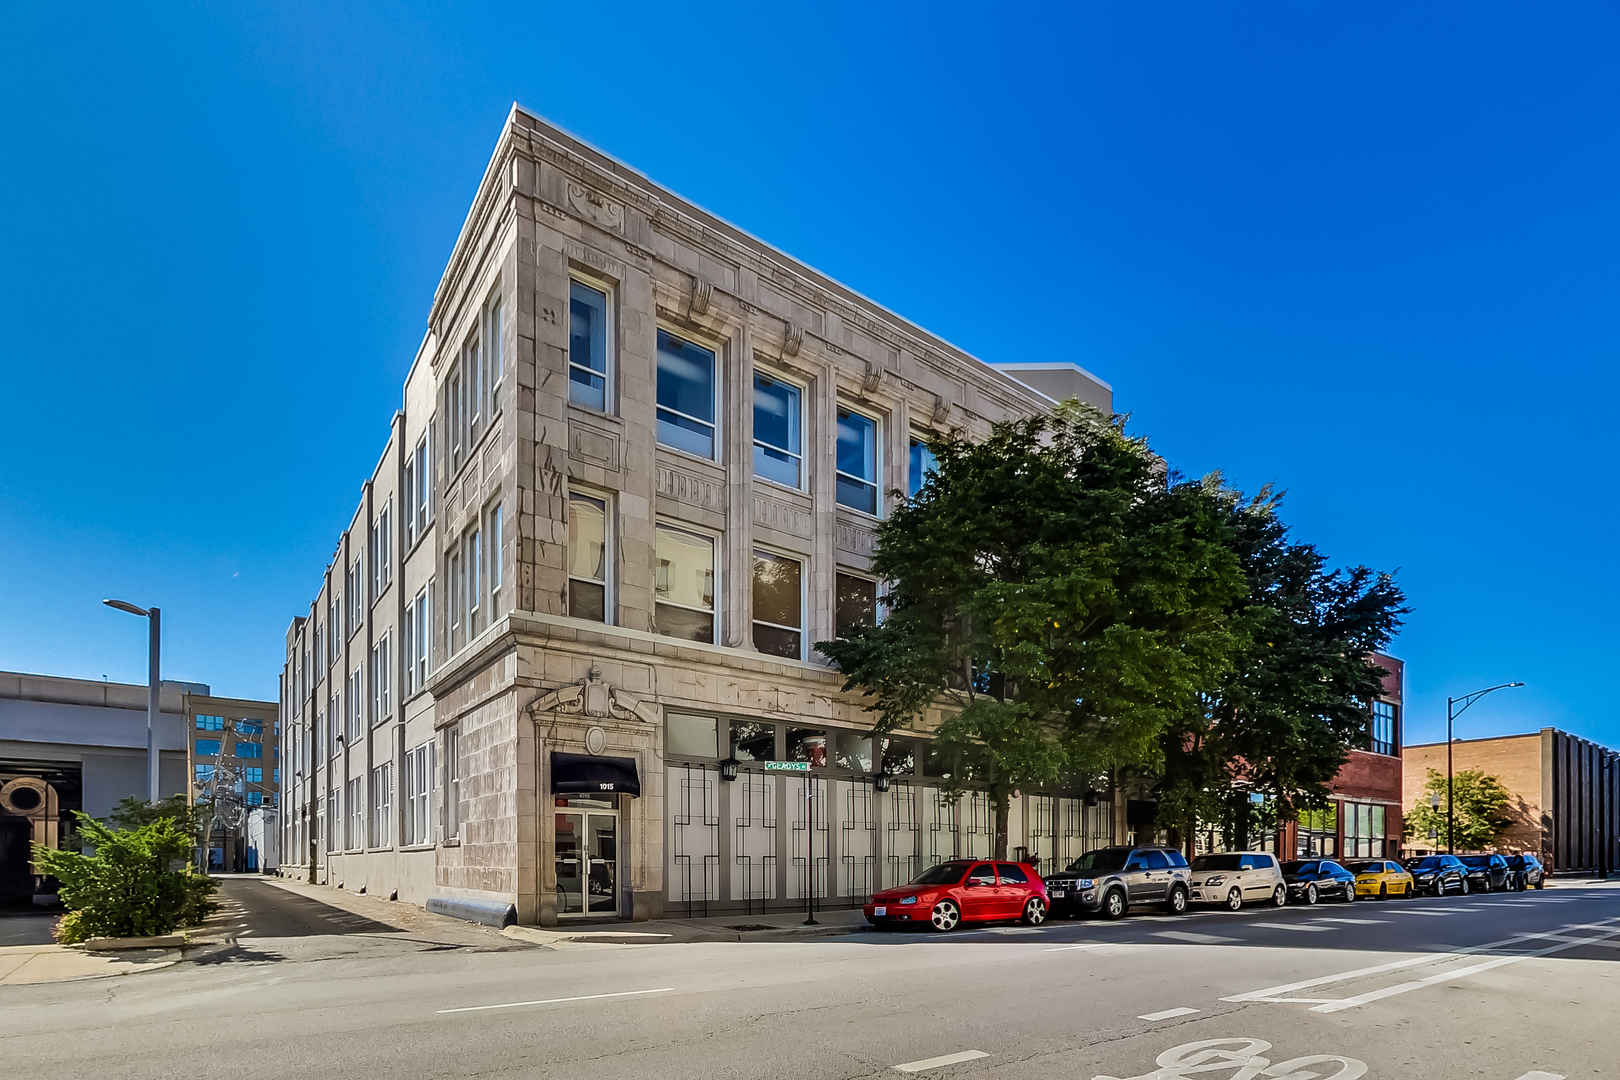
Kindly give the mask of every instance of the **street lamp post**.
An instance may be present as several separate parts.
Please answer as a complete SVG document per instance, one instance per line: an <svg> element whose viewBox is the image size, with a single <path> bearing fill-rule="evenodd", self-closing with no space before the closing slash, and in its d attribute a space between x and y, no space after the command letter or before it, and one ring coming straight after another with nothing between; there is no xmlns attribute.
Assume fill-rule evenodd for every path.
<svg viewBox="0 0 1620 1080"><path fill-rule="evenodd" d="M1454 854L1454 809L1453 786L1453 742L1452 727L1454 719L1480 698L1492 692L1505 688L1522 687L1524 682L1511 682L1479 690L1457 698L1448 697L1447 750L1447 854Z"/></svg>
<svg viewBox="0 0 1620 1080"><path fill-rule="evenodd" d="M121 600L104 599L105 605L149 619L149 677L147 731L147 803L156 803L159 799L159 762L156 735L160 705L160 609L156 607L145 609Z"/></svg>

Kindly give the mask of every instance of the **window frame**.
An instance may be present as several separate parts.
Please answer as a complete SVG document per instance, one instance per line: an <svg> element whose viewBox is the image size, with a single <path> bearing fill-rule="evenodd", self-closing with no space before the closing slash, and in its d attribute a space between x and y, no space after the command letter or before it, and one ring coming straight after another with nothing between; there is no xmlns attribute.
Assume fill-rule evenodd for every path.
<svg viewBox="0 0 1620 1080"><path fill-rule="evenodd" d="M755 544L750 554L750 599L752 608L757 579L755 575L761 555L794 563L799 567L798 598L800 625L796 627L783 626L760 619L756 610L750 610L750 644L758 654L778 659L788 659L804 661L808 633L805 626L808 604L809 559L805 556L772 549L767 546ZM760 649L755 638L755 629L760 626L792 633L798 636L798 649L796 656L786 657Z"/></svg>
<svg viewBox="0 0 1620 1080"><path fill-rule="evenodd" d="M755 381L764 378L792 389L797 399L796 435L799 446L797 450L791 450L768 443L762 443L759 437L757 420L752 425L750 469L754 479L796 491L804 492L809 484L804 452L807 403L810 388L804 382L781 375L770 369L755 366L749 384L756 415L758 388ZM788 455L794 459L798 475L798 484L790 485L761 474L756 463L758 451L763 448Z"/></svg>
<svg viewBox="0 0 1620 1080"><path fill-rule="evenodd" d="M881 625L883 608L881 582L876 578L841 567L835 567L833 604L834 626L834 638L840 637L840 625L838 621L838 605L839 597L838 578L844 578L865 582L872 586L873 596L873 627Z"/></svg>
<svg viewBox="0 0 1620 1080"><path fill-rule="evenodd" d="M883 420L849 404L839 402L834 410L833 453L835 506L872 518L881 519L883 512ZM838 467L837 427L843 413L862 418L872 424L872 444L871 453L874 477L869 480L846 472ZM869 511L846 503L839 496L838 481L842 478L871 488L873 509Z"/></svg>
<svg viewBox="0 0 1620 1080"><path fill-rule="evenodd" d="M689 456L697 460L723 463L724 432L722 426L724 402L723 392L725 353L722 344L710 345L685 332L660 324L656 329L656 335L667 335L676 340L711 353L714 359L714 366L711 375L711 400L712 422L659 404L657 400L658 364L658 349L655 335L654 367L654 403L655 407L654 426L655 445L663 450ZM663 441L658 436L658 415L666 411L676 416L709 426L712 434L712 452L706 456Z"/></svg>
<svg viewBox="0 0 1620 1080"><path fill-rule="evenodd" d="M570 585L576 580L588 584L601 586L603 590L603 625L615 625L614 588L614 502L611 493L596 491L588 488L570 486L566 493L565 508L571 516L575 497L601 504L603 519L603 579L599 581L576 576L573 572L573 551L565 550L566 578ZM571 587L567 596L569 618L585 618L574 612Z"/></svg>
<svg viewBox="0 0 1620 1080"><path fill-rule="evenodd" d="M927 472L937 472L937 460L927 446L927 439L912 431L908 438L907 471L907 498L915 498L920 490ZM919 450L927 460L921 473L915 475L913 469L917 463L913 460Z"/></svg>
<svg viewBox="0 0 1620 1080"><path fill-rule="evenodd" d="M569 344L567 352L568 392L568 404L608 415L615 415L616 334L615 329L615 289L609 284L572 270L569 274L568 322L567 329ZM603 332L602 355L604 370L599 373L588 367L574 362L572 348L573 289L575 285L603 296L602 316ZM573 372L576 368L600 376L602 380L602 405L598 407L590 403L575 401Z"/></svg>
<svg viewBox="0 0 1620 1080"><path fill-rule="evenodd" d="M683 522L677 523L655 518L652 552L654 559L653 620L654 634L676 641L688 641L701 644L717 645L722 637L721 611L721 587L723 580L723 551L720 537L709 531L693 527ZM711 608L706 612L702 609L689 607L683 604L660 600L657 587L658 539L659 531L665 529L706 540L710 543L713 591L711 595ZM664 634L657 630L657 609L661 603L681 610L708 614L712 620L711 639L707 642Z"/></svg>

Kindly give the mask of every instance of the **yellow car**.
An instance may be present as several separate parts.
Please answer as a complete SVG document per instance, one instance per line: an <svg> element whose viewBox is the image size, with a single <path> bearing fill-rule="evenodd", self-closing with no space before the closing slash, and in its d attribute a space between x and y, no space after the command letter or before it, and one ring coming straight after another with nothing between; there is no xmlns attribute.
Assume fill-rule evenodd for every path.
<svg viewBox="0 0 1620 1080"><path fill-rule="evenodd" d="M1397 862L1390 860L1347 861L1344 865L1355 875L1355 891L1358 897L1373 897L1384 899L1392 896L1409 897L1415 894L1415 883L1412 875Z"/></svg>

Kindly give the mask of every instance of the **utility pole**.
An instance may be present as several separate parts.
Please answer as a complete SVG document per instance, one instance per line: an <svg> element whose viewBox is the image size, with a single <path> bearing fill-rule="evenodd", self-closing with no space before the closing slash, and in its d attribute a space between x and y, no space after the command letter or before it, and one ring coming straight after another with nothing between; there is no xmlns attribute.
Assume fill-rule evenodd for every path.
<svg viewBox="0 0 1620 1080"><path fill-rule="evenodd" d="M1454 719L1480 698L1497 690L1524 686L1524 682L1511 682L1476 691L1461 697L1447 698L1447 854L1454 854L1454 802L1453 779L1453 736L1452 731Z"/></svg>
<svg viewBox="0 0 1620 1080"><path fill-rule="evenodd" d="M145 609L124 601L104 598L104 605L149 619L149 675L147 729L147 803L156 803L160 799L159 762L156 734L160 712L160 661L161 619L160 608L154 607Z"/></svg>

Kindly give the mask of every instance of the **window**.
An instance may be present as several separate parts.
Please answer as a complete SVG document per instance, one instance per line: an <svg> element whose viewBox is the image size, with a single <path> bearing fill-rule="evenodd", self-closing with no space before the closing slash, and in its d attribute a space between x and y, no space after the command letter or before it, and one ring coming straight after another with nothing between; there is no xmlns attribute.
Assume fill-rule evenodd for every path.
<svg viewBox="0 0 1620 1080"><path fill-rule="evenodd" d="M452 372L448 382L446 404L450 428L450 436L451 476L459 471L463 458L463 442L464 408L462 372L459 368Z"/></svg>
<svg viewBox="0 0 1620 1080"><path fill-rule="evenodd" d="M215 765L211 764L196 764L194 767L194 782L199 785L206 784L212 780L215 772Z"/></svg>
<svg viewBox="0 0 1620 1080"><path fill-rule="evenodd" d="M716 353L660 330L657 339L657 438L659 443L711 460L715 457L715 397Z"/></svg>
<svg viewBox="0 0 1620 1080"><path fill-rule="evenodd" d="M347 829L345 840L345 847L351 849L362 848L364 844L365 812L362 787L363 783L362 779L357 777L347 781L345 788L345 795L348 806Z"/></svg>
<svg viewBox="0 0 1620 1080"><path fill-rule="evenodd" d="M280 772L279 768L272 769L272 783L278 785L280 784Z"/></svg>
<svg viewBox="0 0 1620 1080"><path fill-rule="evenodd" d="M1380 700L1373 700L1372 705L1370 750L1375 753L1393 756L1396 752L1396 722L1397 708L1394 704Z"/></svg>
<svg viewBox="0 0 1620 1080"><path fill-rule="evenodd" d="M1017 865L1008 863L997 863L997 870L1002 883L1027 884L1028 878L1024 871Z"/></svg>
<svg viewBox="0 0 1620 1080"><path fill-rule="evenodd" d="M497 503L486 511L484 532L487 554L484 563L485 570L484 577L488 591L488 602L484 614L485 623L492 625L501 615L501 592L503 576L503 507Z"/></svg>
<svg viewBox="0 0 1620 1080"><path fill-rule="evenodd" d="M714 594L714 539L659 524L656 528L655 633L709 643L715 641Z"/></svg>
<svg viewBox="0 0 1620 1080"><path fill-rule="evenodd" d="M349 595L348 632L351 636L359 630L363 621L362 579L362 561L358 556L349 569L346 585Z"/></svg>
<svg viewBox="0 0 1620 1080"><path fill-rule="evenodd" d="M370 673L372 692L370 720L375 723L388 719L391 711L391 699L390 634L384 634L372 647L370 659L371 669Z"/></svg>
<svg viewBox="0 0 1620 1080"><path fill-rule="evenodd" d="M802 564L796 560L768 552L755 550L753 558L753 639L756 650L763 653L793 659L802 659Z"/></svg>
<svg viewBox="0 0 1620 1080"><path fill-rule="evenodd" d="M246 805L262 805L263 801L262 793L257 791L251 791L246 793L245 798Z"/></svg>
<svg viewBox="0 0 1620 1080"><path fill-rule="evenodd" d="M1301 811L1298 816L1296 834L1296 854L1300 857L1320 857L1337 855L1338 803L1330 803L1325 809Z"/></svg>
<svg viewBox="0 0 1620 1080"><path fill-rule="evenodd" d="M328 791L324 801L317 801L317 816L321 819L317 824L317 834L323 836L327 849L331 850L337 848L337 835L339 815L338 810L338 799L336 790Z"/></svg>
<svg viewBox="0 0 1620 1080"><path fill-rule="evenodd" d="M936 470L937 461L923 439L914 437L910 439L909 456L908 495L915 498L924 483L926 475Z"/></svg>
<svg viewBox="0 0 1620 1080"><path fill-rule="evenodd" d="M371 802L372 806L370 844L374 847L391 847L392 790L393 786L392 763L385 763L371 770Z"/></svg>
<svg viewBox="0 0 1620 1080"><path fill-rule="evenodd" d="M878 513L877 426L876 420L840 407L837 414L836 469L836 501L841 505L873 515Z"/></svg>
<svg viewBox="0 0 1620 1080"><path fill-rule="evenodd" d="M204 716L200 715L195 718L195 726L197 730L216 731L223 731L223 718L216 716Z"/></svg>
<svg viewBox="0 0 1620 1080"><path fill-rule="evenodd" d="M840 572L835 574L835 636L844 637L853 626L875 626L877 622L877 582Z"/></svg>
<svg viewBox="0 0 1620 1080"><path fill-rule="evenodd" d="M352 745L358 742L362 733L361 714L361 703L363 699L363 672L357 669L349 675L349 706L347 718L347 741Z"/></svg>
<svg viewBox="0 0 1620 1080"><path fill-rule="evenodd" d="M807 762L813 767L826 767L828 760L827 734L824 730L816 729L789 727L786 733L786 760Z"/></svg>
<svg viewBox="0 0 1620 1080"><path fill-rule="evenodd" d="M329 653L325 661L327 667L336 663L340 655L343 636L340 631L342 607L341 598L341 590L334 588L328 600L328 625L330 632L328 636Z"/></svg>
<svg viewBox="0 0 1620 1080"><path fill-rule="evenodd" d="M1382 857L1386 856L1386 823L1387 815L1385 806L1346 802L1343 806L1344 812L1344 854L1348 857Z"/></svg>
<svg viewBox="0 0 1620 1080"><path fill-rule="evenodd" d="M608 299L605 293L576 281L571 283L569 327L569 394L570 402L607 412Z"/></svg>
<svg viewBox="0 0 1620 1080"><path fill-rule="evenodd" d="M600 622L608 622L607 577L607 500L575 492L569 494L568 513L568 614L572 617Z"/></svg>
<svg viewBox="0 0 1620 1080"><path fill-rule="evenodd" d="M403 843L407 845L420 845L432 842L431 823L431 795L433 762L431 741L406 752L404 767L404 806L405 814Z"/></svg>
<svg viewBox="0 0 1620 1080"><path fill-rule="evenodd" d="M445 791L445 838L459 838L459 781L460 777L459 758L459 728L452 727L445 732L445 770L446 774Z"/></svg>
<svg viewBox="0 0 1620 1080"><path fill-rule="evenodd" d="M717 718L676 714L669 714L666 720L666 754L712 760L720 756L718 752L718 725Z"/></svg>
<svg viewBox="0 0 1620 1080"><path fill-rule="evenodd" d="M372 525L370 533L370 553L372 569L371 599L374 604L391 582L391 500L385 506Z"/></svg>
<svg viewBox="0 0 1620 1080"><path fill-rule="evenodd" d="M236 722L235 728L239 733L244 734L262 735L264 731L264 725L262 721L242 719Z"/></svg>
<svg viewBox="0 0 1620 1080"><path fill-rule="evenodd" d="M730 724L730 754L741 761L767 761L776 759L776 725L753 721L732 720Z"/></svg>
<svg viewBox="0 0 1620 1080"><path fill-rule="evenodd" d="M196 739L195 752L197 756L218 756L221 748L221 739Z"/></svg>
<svg viewBox="0 0 1620 1080"><path fill-rule="evenodd" d="M483 382L484 358L479 334L476 328L463 346L461 371L463 376L461 386L463 397L461 416L464 429L462 433L462 445L470 452L479 440L483 428L485 387Z"/></svg>
<svg viewBox="0 0 1620 1080"><path fill-rule="evenodd" d="M1144 853L1147 869L1152 870L1161 870L1168 869L1171 865L1165 853L1157 849L1150 849Z"/></svg>
<svg viewBox="0 0 1620 1080"><path fill-rule="evenodd" d="M755 476L798 489L801 485L801 391L796 387L756 371L754 378L754 441L753 458Z"/></svg>
<svg viewBox="0 0 1620 1080"><path fill-rule="evenodd" d="M462 591L465 613L462 621L468 642L476 637L482 628L481 615L482 573L484 556L482 523L480 520L465 536L463 545L462 570L463 576Z"/></svg>
<svg viewBox="0 0 1620 1080"><path fill-rule="evenodd" d="M263 784L263 771L262 767L244 767L242 771L244 780L248 783Z"/></svg>
<svg viewBox="0 0 1620 1080"><path fill-rule="evenodd" d="M488 404L487 415L491 421L500 414L502 407L505 329L504 310L499 296L495 296L485 306L485 320L488 346L485 352L487 368L485 383L488 388Z"/></svg>
<svg viewBox="0 0 1620 1080"><path fill-rule="evenodd" d="M234 745L234 756L239 759L263 759L263 745L255 742L239 742Z"/></svg>
<svg viewBox="0 0 1620 1080"><path fill-rule="evenodd" d="M430 437L424 436L418 442L413 452L407 457L403 481L403 500L407 549L411 548L426 534L431 518L431 500L432 490Z"/></svg>
<svg viewBox="0 0 1620 1080"><path fill-rule="evenodd" d="M405 651L404 660L407 694L413 694L424 689L428 665L428 647L430 632L430 609L428 590L424 587L406 608L405 621Z"/></svg>

